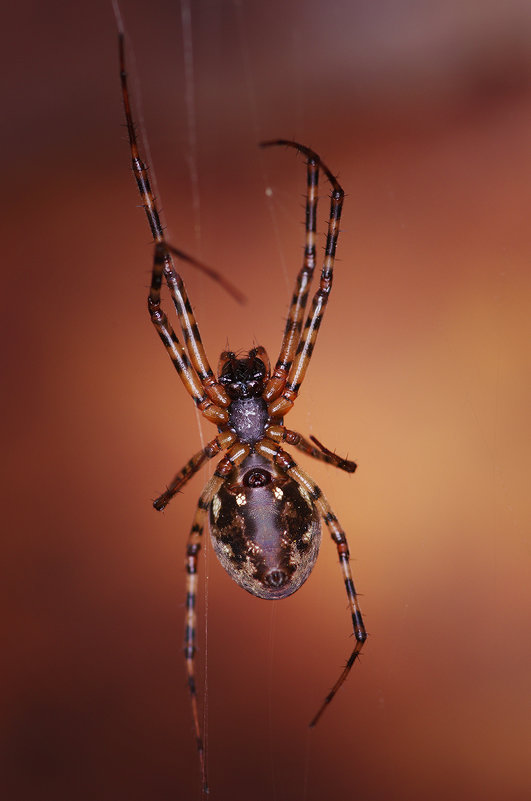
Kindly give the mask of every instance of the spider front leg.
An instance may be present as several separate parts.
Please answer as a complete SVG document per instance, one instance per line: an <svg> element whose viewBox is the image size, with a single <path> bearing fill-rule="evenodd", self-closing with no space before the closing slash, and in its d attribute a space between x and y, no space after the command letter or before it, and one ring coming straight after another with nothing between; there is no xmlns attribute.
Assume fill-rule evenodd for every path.
<svg viewBox="0 0 531 801"><path fill-rule="evenodd" d="M305 147L304 151L307 156L307 182L305 224L305 242L303 264L297 276L279 355L275 368L267 384L263 397L269 403L281 394L285 385L301 335L303 318L307 303L309 289L316 263L316 249L315 245L316 229L316 217L318 198L318 187L320 159L317 155ZM266 147L279 144L277 141L261 142L261 147Z"/></svg>
<svg viewBox="0 0 531 801"><path fill-rule="evenodd" d="M297 465L290 455L271 439L265 438L255 445L256 451L271 461L281 470L291 477L308 493L321 515L337 548L340 565L348 600L356 643L343 671L313 718L310 723L310 727L315 726L327 706L332 700L346 679L354 663L359 656L362 647L367 637L350 568L350 556L346 536L322 491L309 475Z"/></svg>
<svg viewBox="0 0 531 801"><path fill-rule="evenodd" d="M264 143L270 145L284 145L295 148L306 155L309 160L317 159L319 165L326 175L332 187L331 201L324 263L321 271L320 286L314 296L311 309L307 317L302 335L298 343L294 359L289 371L285 385L280 393L278 386L269 384L265 393L277 398L269 403L268 412L271 417L283 417L292 407L299 392L309 364L332 286L334 263L344 196L344 191L335 177L314 152L298 143L286 140Z"/></svg>
<svg viewBox="0 0 531 801"><path fill-rule="evenodd" d="M219 274L165 242L160 216L150 182L148 166L141 158L130 101L125 62L124 34L120 28L119 37L119 55L122 96L128 134L133 171L155 244L155 252L148 306L151 319L169 354L187 390L205 417L218 425L227 422L228 416L226 409L230 402L228 395L215 379L204 350L196 321L182 281L174 267L170 253L173 253L200 268L220 283L241 301L244 296ZM178 315L187 350L181 345L160 305L160 293L163 276L168 284Z"/></svg>
<svg viewBox="0 0 531 801"><path fill-rule="evenodd" d="M279 443L284 442L295 447L302 452L318 460L323 461L349 473L355 472L357 465L354 461L348 460L341 457L331 451L319 442L313 435L309 438L319 447L315 447L299 433L288 429L281 425L271 425L266 430L266 436Z"/></svg>
<svg viewBox="0 0 531 801"><path fill-rule="evenodd" d="M217 381L208 361L199 330L182 278L175 270L166 258L163 265L163 271L178 317L192 365L206 393L215 404L224 408L230 404L230 399L225 390ZM211 277L215 277L241 304L245 297L234 287L220 275L175 248L164 243L165 248L189 262L206 270ZM156 246L156 260L157 250L161 250L163 246L160 244Z"/></svg>
<svg viewBox="0 0 531 801"><path fill-rule="evenodd" d="M169 355L185 387L204 416L217 425L222 425L228 421L228 414L226 407L230 404L230 400L221 386L214 382L219 389L218 402L213 401L206 390L205 383L201 382L186 350L178 339L161 306L161 288L163 275L170 276L177 276L171 264L165 243L158 242L155 247L155 255L150 290L148 298L148 309L151 320ZM197 327L194 319L193 324Z"/></svg>
<svg viewBox="0 0 531 801"><path fill-rule="evenodd" d="M206 515L214 497L236 466L242 462L250 452L250 446L237 441L218 464L214 474L202 492L198 502L193 522L188 539L186 551L186 591L185 636L184 649L195 734L199 756L204 791L208 792L205 751L199 719L195 678L195 656L196 604L198 557L200 550Z"/></svg>

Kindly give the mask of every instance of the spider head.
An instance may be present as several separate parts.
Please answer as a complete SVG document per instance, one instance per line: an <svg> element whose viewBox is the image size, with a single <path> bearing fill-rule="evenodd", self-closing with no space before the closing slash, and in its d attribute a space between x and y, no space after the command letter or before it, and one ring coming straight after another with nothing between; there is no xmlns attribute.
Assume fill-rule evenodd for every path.
<svg viewBox="0 0 531 801"><path fill-rule="evenodd" d="M218 379L232 400L245 399L261 396L270 374L270 367L268 357L264 347L253 348L244 358L237 358L235 353L228 351L221 353L218 370Z"/></svg>

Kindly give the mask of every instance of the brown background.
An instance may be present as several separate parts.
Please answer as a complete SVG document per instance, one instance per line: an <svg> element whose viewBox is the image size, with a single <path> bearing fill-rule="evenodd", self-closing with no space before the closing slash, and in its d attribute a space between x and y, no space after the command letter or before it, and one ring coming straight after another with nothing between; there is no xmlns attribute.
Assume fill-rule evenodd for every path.
<svg viewBox="0 0 531 801"><path fill-rule="evenodd" d="M212 362L227 343L236 349L262 342L275 359L292 282L301 260L304 168L293 153L257 150L260 138L291 136L313 146L339 175L347 194L334 291L306 384L289 424L359 461L355 477L300 459L322 486L349 535L356 579L370 636L363 658L315 731L306 725L341 667L352 642L335 550L326 534L315 573L297 595L275 605L253 598L231 583L210 551L201 566L199 667L201 699L207 663L207 723L212 800L468 799L519 801L530 796L525 747L529 726L528 550L530 202L531 80L529 3L519 2L352 2L194 2L192 10L193 80L185 81L180 3L123 0L135 108L141 107L170 241L221 269L249 295L241 310L218 287L188 268L183 270ZM182 656L185 541L205 470L161 516L149 502L201 443L198 419L147 319L145 300L151 257L148 232L131 175L120 102L114 17L108 3L11 3L3 18L3 178L4 393L6 600L3 797L12 801L195 799L201 795ZM186 96L194 90L196 135L189 141ZM195 210L189 166L197 173ZM206 441L214 428L200 424Z"/></svg>

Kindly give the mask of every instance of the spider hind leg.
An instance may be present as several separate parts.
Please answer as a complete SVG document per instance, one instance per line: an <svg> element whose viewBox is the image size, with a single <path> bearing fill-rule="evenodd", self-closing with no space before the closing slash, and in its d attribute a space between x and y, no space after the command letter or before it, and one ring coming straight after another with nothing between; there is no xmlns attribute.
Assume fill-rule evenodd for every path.
<svg viewBox="0 0 531 801"><path fill-rule="evenodd" d="M256 451L267 458L305 489L324 521L336 546L348 601L356 643L346 664L338 679L313 718L310 723L311 727L315 726L326 708L330 703L346 679L366 640L367 636L350 568L350 556L346 536L322 491L310 476L301 468L297 464L290 455L271 439L266 437L256 445Z"/></svg>

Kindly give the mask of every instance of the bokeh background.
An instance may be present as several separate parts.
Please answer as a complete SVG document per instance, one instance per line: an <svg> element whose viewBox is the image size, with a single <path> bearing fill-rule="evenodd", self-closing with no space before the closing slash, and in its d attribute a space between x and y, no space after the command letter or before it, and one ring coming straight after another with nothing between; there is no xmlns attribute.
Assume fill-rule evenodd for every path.
<svg viewBox="0 0 531 801"><path fill-rule="evenodd" d="M200 698L204 700L212 800L346 799L529 799L529 443L531 8L525 0L410 0L281 2L122 0L134 103L172 242L222 270L246 292L249 302L241 309L213 283L186 266L183 270L212 363L227 344L236 349L263 343L275 359L302 246L304 163L289 151L259 151L257 140L291 136L318 150L347 190L334 291L302 396L287 422L360 463L355 477L300 459L324 489L348 534L369 637L363 657L314 732L306 726L351 650L350 627L335 549L325 532L320 559L309 581L294 597L273 604L251 597L230 581L209 549L201 566L198 663ZM115 23L110 3L22 2L5 7L3 19L3 277L4 567L3 798L13 801L199 799L199 776L182 656L185 540L206 469L161 516L149 504L179 468L214 432L199 420L149 323L145 305L151 258L149 234L129 168L118 81ZM318 214L324 231L327 188Z"/></svg>

